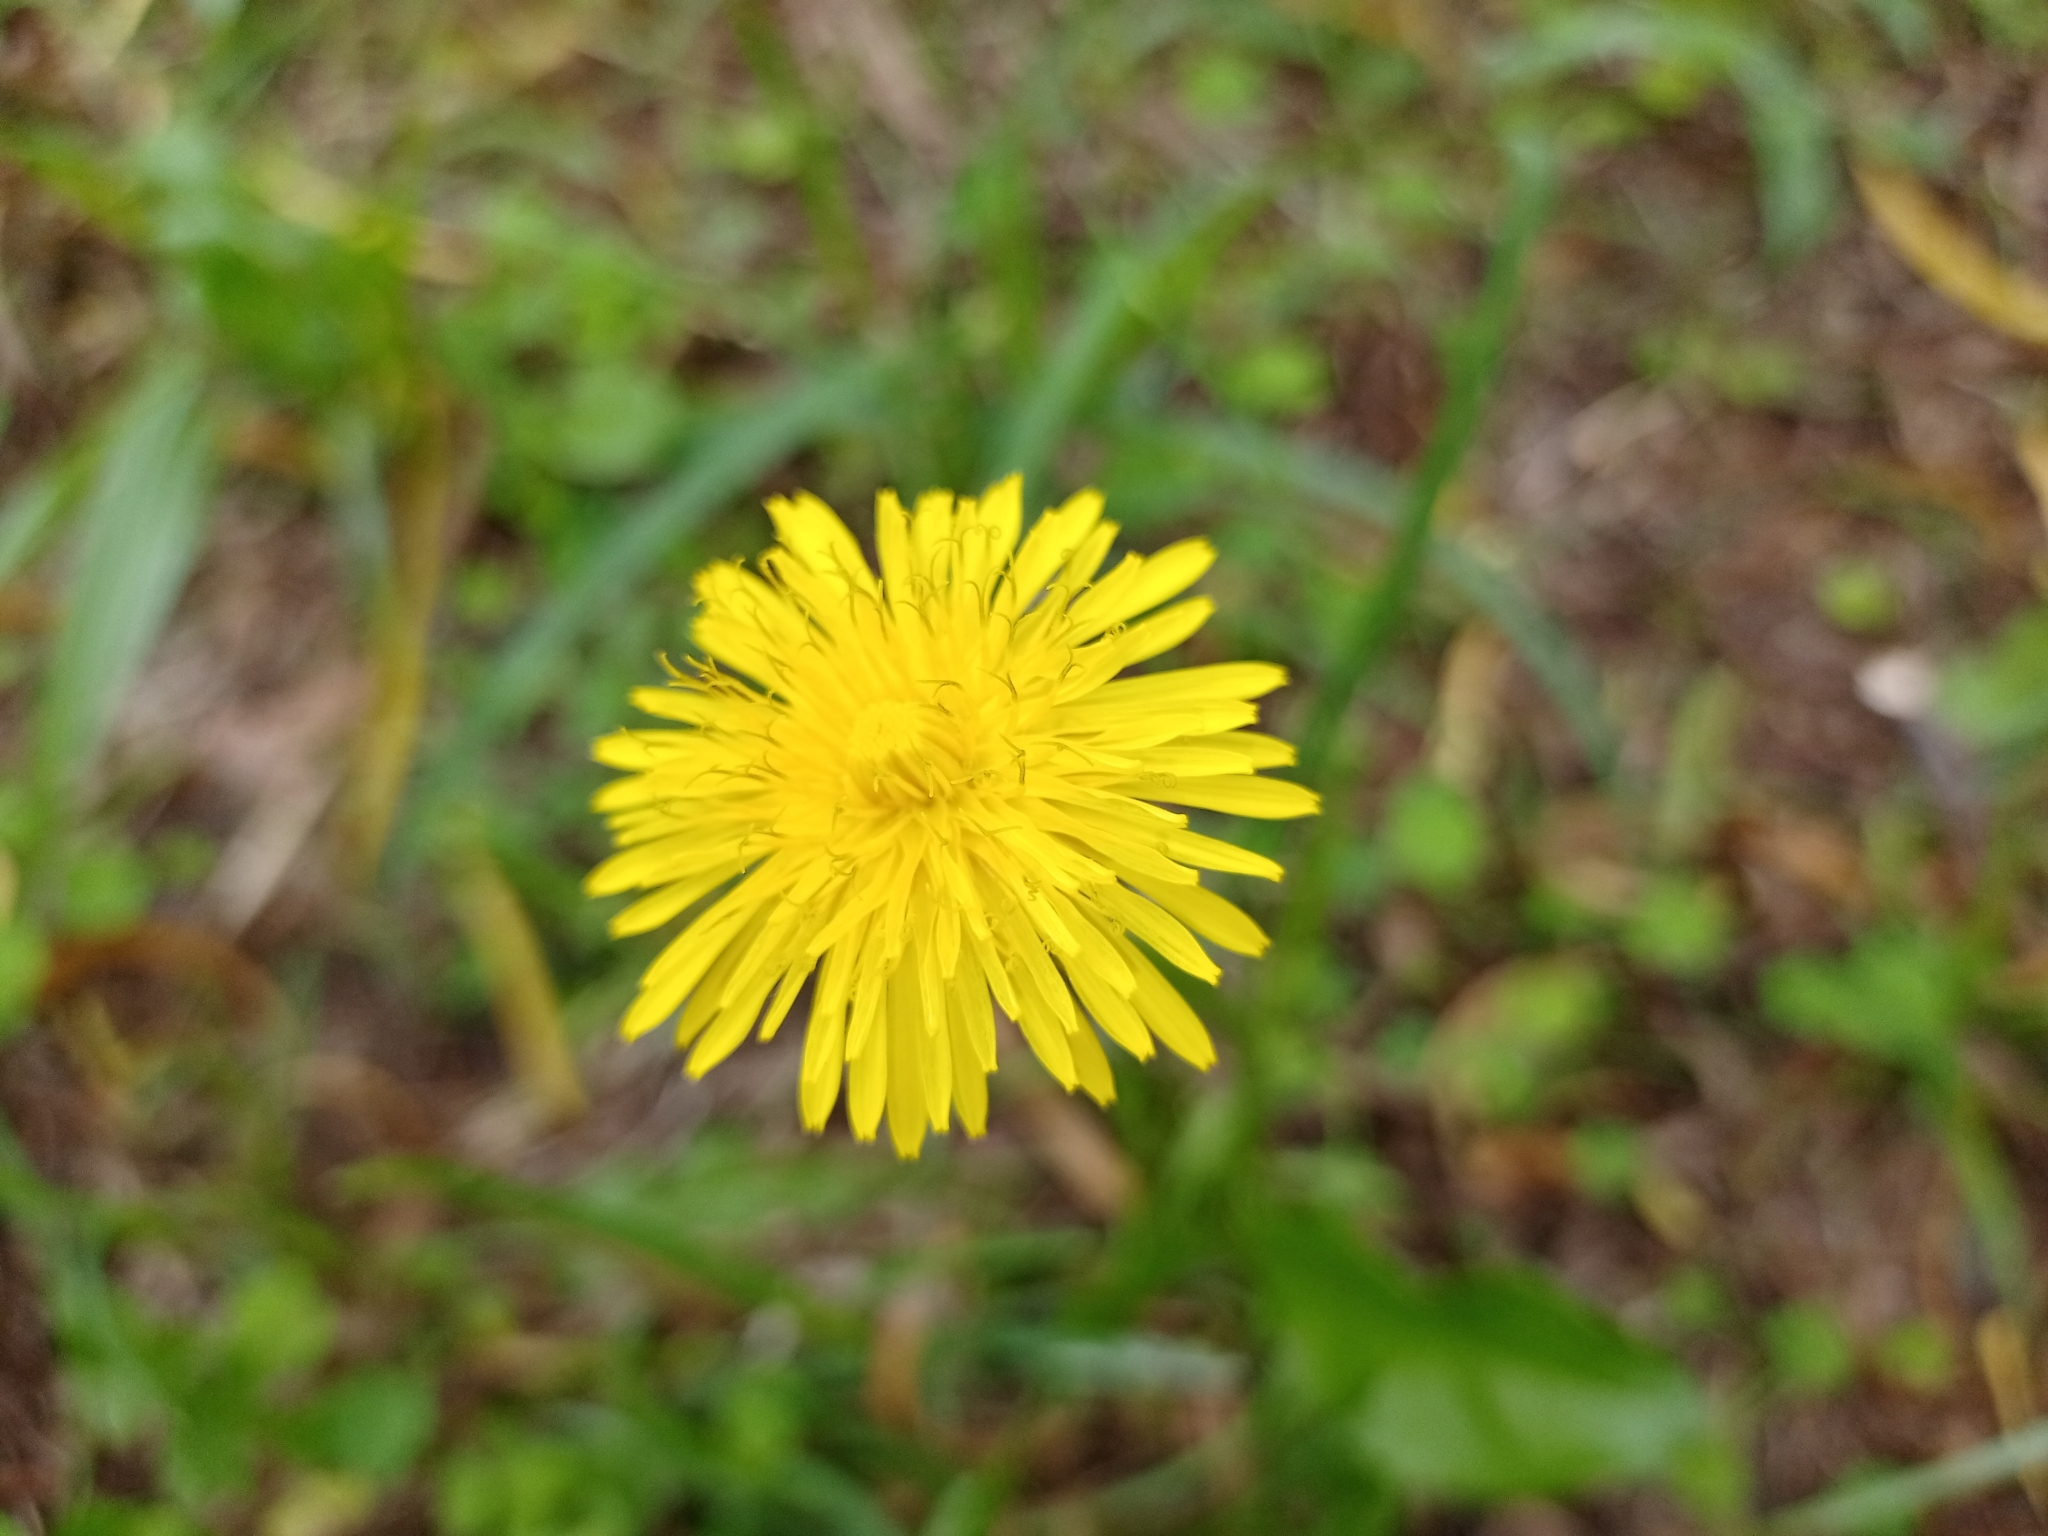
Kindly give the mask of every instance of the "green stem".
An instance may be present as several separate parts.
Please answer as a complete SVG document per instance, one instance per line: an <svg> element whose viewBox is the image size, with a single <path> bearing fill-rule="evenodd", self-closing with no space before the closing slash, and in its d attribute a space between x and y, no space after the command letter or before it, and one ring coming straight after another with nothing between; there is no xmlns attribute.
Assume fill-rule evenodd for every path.
<svg viewBox="0 0 2048 1536"><path fill-rule="evenodd" d="M737 6L731 16L742 54L762 93L805 124L802 154L797 167L797 190L823 267L855 319L867 312L872 296L872 275L838 139L815 107L773 11L763 4Z"/></svg>
<svg viewBox="0 0 2048 1536"><path fill-rule="evenodd" d="M1300 752L1304 779L1319 785L1326 780L1344 716L1361 685L1376 667L1400 628L1429 549L1435 507L1464 461L1501 368L1529 253L1547 220L1557 186L1557 159L1547 143L1532 136L1510 140L1511 181L1509 207L1474 308L1445 339L1446 394L1403 505L1390 558L1379 580L1358 605L1315 695Z"/></svg>
<svg viewBox="0 0 2048 1536"><path fill-rule="evenodd" d="M1343 825L1344 798L1334 762L1342 724L1353 700L1396 638L1431 548L1435 508L1467 456L1504 360L1529 254L1547 221L1557 189L1559 166L1551 145L1530 135L1509 139L1510 184L1508 207L1473 308L1444 338L1446 393L1395 525L1393 551L1377 583L1362 597L1314 696L1301 750L1301 778L1325 792L1325 814L1302 833L1258 1011L1270 1017L1282 1011L1274 1005L1292 980L1285 958L1312 950L1322 927L1331 877L1330 856ZM1246 1055L1247 1091L1240 1133L1253 1136L1264 1112L1262 1053L1254 1047Z"/></svg>
<svg viewBox="0 0 2048 1536"><path fill-rule="evenodd" d="M1935 1504L1990 1489L2048 1462L2048 1417L2034 1421L2010 1433L1924 1466L1861 1479L1851 1486L1830 1491L1779 1512L1765 1523L1766 1536L1852 1536L1859 1532L1902 1525Z"/></svg>

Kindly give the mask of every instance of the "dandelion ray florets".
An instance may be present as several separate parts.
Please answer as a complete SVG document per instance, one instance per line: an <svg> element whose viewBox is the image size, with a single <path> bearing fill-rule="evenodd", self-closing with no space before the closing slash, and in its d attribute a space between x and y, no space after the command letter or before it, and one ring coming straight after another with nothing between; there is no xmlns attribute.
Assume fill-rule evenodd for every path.
<svg viewBox="0 0 2048 1536"><path fill-rule="evenodd" d="M1118 677L1187 640L1213 612L1208 598L1178 599L1214 559L1197 538L1104 569L1116 532L1092 490L1043 515L1020 542L1021 484L1013 476L975 500L930 491L909 511L888 491L876 501L877 573L837 514L809 494L769 502L778 541L754 571L724 562L697 576L696 661L632 700L669 727L623 729L595 743L596 760L625 773L596 794L618 850L589 876L593 896L645 892L611 921L618 936L690 919L649 967L621 1028L634 1038L673 1018L688 1072L702 1076L754 1033L770 1039L810 987L799 1102L807 1126L822 1129L844 1085L855 1135L872 1139L886 1115L898 1154L915 1156L928 1130L985 1130L999 1007L1059 1082L1108 1102L1114 1083L1100 1034L1143 1059L1158 1041L1201 1068L1215 1059L1208 1032L1151 956L1209 982L1221 973L1200 942L1257 955L1268 941L1246 914L1199 883L1202 869L1278 879L1273 861L1192 830L1180 807L1275 819L1314 813L1315 795L1258 773L1294 761L1288 744L1253 731L1257 699L1286 680L1280 667L1245 661Z"/></svg>

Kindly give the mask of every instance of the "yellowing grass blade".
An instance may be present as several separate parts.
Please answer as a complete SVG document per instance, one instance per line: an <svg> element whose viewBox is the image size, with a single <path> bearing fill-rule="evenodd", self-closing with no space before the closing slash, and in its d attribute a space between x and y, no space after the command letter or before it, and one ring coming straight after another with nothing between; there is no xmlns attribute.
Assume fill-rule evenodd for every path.
<svg viewBox="0 0 2048 1536"><path fill-rule="evenodd" d="M373 602L370 641L373 681L372 702L360 729L339 821L343 864L356 878L368 880L378 867L412 765L425 698L432 627L443 578L449 529L459 500L469 493L456 469L452 410L443 401L429 407L417 441L395 464L388 492L389 567Z"/></svg>
<svg viewBox="0 0 2048 1536"><path fill-rule="evenodd" d="M557 992L532 921L493 857L479 845L458 856L450 871L449 890L452 908L485 973L501 1041L515 1078L536 1109L552 1124L577 1119L588 1107L587 1095L563 1031Z"/></svg>
<svg viewBox="0 0 2048 1536"><path fill-rule="evenodd" d="M2038 417L2023 424L2017 433L2015 451L2022 472L2035 497L2044 525L2048 525L2048 417Z"/></svg>
<svg viewBox="0 0 2048 1536"><path fill-rule="evenodd" d="M1919 180L1902 170L1858 162L1854 176L1862 200L1887 242L1924 281L1983 323L2007 335L2035 345L2048 346L2048 287L2004 265L1968 230L1952 218Z"/></svg>
<svg viewBox="0 0 2048 1536"><path fill-rule="evenodd" d="M1974 1333L1978 1356L2001 1430L2010 1433L2035 1419L2039 1410L2027 1333L2011 1311L2001 1306L1985 1314ZM2036 1465L2019 1473L2020 1483L2038 1519L2048 1508L2048 1467Z"/></svg>

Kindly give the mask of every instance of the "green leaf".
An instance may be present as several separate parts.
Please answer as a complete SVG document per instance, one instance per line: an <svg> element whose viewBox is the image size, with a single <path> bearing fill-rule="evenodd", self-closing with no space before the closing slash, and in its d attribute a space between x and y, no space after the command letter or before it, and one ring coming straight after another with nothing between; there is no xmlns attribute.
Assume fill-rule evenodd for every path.
<svg viewBox="0 0 2048 1536"><path fill-rule="evenodd" d="M558 1432L514 1430L510 1425L490 1426L456 1450L440 1472L435 1503L437 1526L452 1536L637 1536L656 1527L656 1516L693 1473L703 1473L702 1462L655 1425L612 1409L573 1405Z"/></svg>
<svg viewBox="0 0 2048 1536"><path fill-rule="evenodd" d="M1971 4L1986 35L1997 45L2023 53L2048 47L2048 10L2036 0L1971 0Z"/></svg>
<svg viewBox="0 0 2048 1536"><path fill-rule="evenodd" d="M1226 475L1279 497L1278 517L1296 501L1331 507L1391 531L1405 495L1401 479L1364 457L1298 442L1261 425L1179 414L1129 433L1126 444L1177 468L1201 470L1207 478L1192 482L1190 493L1215 494L1214 477ZM1516 578L1447 536L1435 534L1427 550L1433 569L1504 635L1558 707L1589 765L1604 778L1613 772L1618 756L1617 735L1606 714L1599 674L1570 635L1538 605Z"/></svg>
<svg viewBox="0 0 2048 1536"><path fill-rule="evenodd" d="M1924 0L1860 0L1861 6L1879 26L1891 44L1901 55L1910 60L1922 60L1932 49L1936 41L1934 17Z"/></svg>
<svg viewBox="0 0 2048 1536"><path fill-rule="evenodd" d="M227 1301L227 1316L230 1336L237 1354L266 1379L304 1371L320 1363L331 1347L338 1324L335 1310L310 1271L298 1263L287 1261L267 1265L244 1278Z"/></svg>
<svg viewBox="0 0 2048 1536"><path fill-rule="evenodd" d="M214 475L214 453L203 410L204 370L196 357L172 354L147 367L111 421L99 467L79 510L76 549L40 704L37 763L47 786L73 799L82 793L118 709L168 619L203 541Z"/></svg>
<svg viewBox="0 0 2048 1536"><path fill-rule="evenodd" d="M1671 860L1699 854L1724 817L1735 780L1734 750L1744 708L1741 688L1733 673L1720 666L1708 670L1689 686L1679 706L1669 732L1655 818L1655 841L1660 856Z"/></svg>
<svg viewBox="0 0 2048 1536"><path fill-rule="evenodd" d="M1388 801L1382 831L1390 864L1400 877L1434 897L1449 898L1468 893L1484 869L1488 854L1487 829L1480 809L1462 790L1432 775L1419 773L1403 782Z"/></svg>
<svg viewBox="0 0 2048 1536"><path fill-rule="evenodd" d="M1881 1337L1876 1348L1876 1363L1888 1378L1909 1389L1927 1394L1944 1391L1955 1378L1955 1354L1950 1328L1932 1316L1921 1315L1896 1324Z"/></svg>
<svg viewBox="0 0 2048 1536"><path fill-rule="evenodd" d="M1986 651L1961 657L1946 670L1939 702L1942 716L1952 728L1975 746L1994 749L2030 744L2048 733L2048 607L2036 606L2013 617Z"/></svg>
<svg viewBox="0 0 2048 1536"><path fill-rule="evenodd" d="M1363 1246L1336 1222L1303 1212L1281 1212L1260 1233L1267 1303L1314 1383L1334 1408L1354 1411L1358 1444L1378 1468L1410 1494L1467 1499L1566 1495L1607 1485L1666 1476L1708 1433L1704 1398L1683 1370L1532 1270L1490 1270L1433 1282L1417 1281Z"/></svg>
<svg viewBox="0 0 2048 1536"><path fill-rule="evenodd" d="M974 1470L957 1474L940 1493L920 1531L920 1536L987 1536L1007 1499L1009 1491L1004 1480L993 1472Z"/></svg>
<svg viewBox="0 0 2048 1536"><path fill-rule="evenodd" d="M54 1528L54 1536L200 1536L200 1527L175 1508L106 1498L94 1495L73 1504L65 1511Z"/></svg>
<svg viewBox="0 0 2048 1536"><path fill-rule="evenodd" d="M19 480L0 503L0 584L14 579L39 552L48 534L73 506L85 484L93 460L85 449L91 446L89 433L84 443L74 440L73 446L52 456Z"/></svg>
<svg viewBox="0 0 2048 1536"><path fill-rule="evenodd" d="M1853 557L1835 561L1824 568L1816 584L1815 598L1822 611L1838 627L1852 634L1868 634L1887 629L1898 620L1902 598L1888 568L1882 562L1866 557Z"/></svg>
<svg viewBox="0 0 2048 1536"><path fill-rule="evenodd" d="M377 1366L347 1375L328 1385L289 1420L283 1442L300 1459L324 1469L357 1475L386 1486L408 1474L435 1434L439 1411L435 1379L429 1373Z"/></svg>
<svg viewBox="0 0 2048 1536"><path fill-rule="evenodd" d="M1650 880L1623 928L1623 944L1631 958L1647 968L1683 978L1702 978L1714 974L1724 962L1733 936L1734 914L1722 888L1713 881L1678 875L1663 875Z"/></svg>
<svg viewBox="0 0 2048 1536"><path fill-rule="evenodd" d="M1769 1536L1863 1536L1909 1530L1920 1512L1944 1502L1992 1489L2048 1461L2048 1419L2037 1419L2003 1436L1976 1444L1925 1465L1893 1471L1855 1472L1824 1493L1773 1515L1764 1527Z"/></svg>
<svg viewBox="0 0 2048 1536"><path fill-rule="evenodd" d="M573 572L504 647L473 694L456 749L447 755L450 771L466 772L475 752L501 732L517 727L544 700L578 639L659 568L664 555L678 541L816 437L860 419L874 406L887 371L884 363L863 359L795 381L770 400L749 402L708 424L695 450L671 479L627 508Z"/></svg>
<svg viewBox="0 0 2048 1536"><path fill-rule="evenodd" d="M1780 47L1758 41L1735 52L1729 63L1730 79L1742 98L1752 149L1758 163L1759 191L1766 254L1784 261L1812 251L1827 236L1839 204L1841 191L1833 142L1834 131L1828 109L1794 58Z"/></svg>
<svg viewBox="0 0 2048 1536"><path fill-rule="evenodd" d="M151 871L139 852L126 844L116 843L84 851L69 861L64 870L60 918L66 931L81 934L104 934L131 926L147 911L153 892Z"/></svg>
<svg viewBox="0 0 2048 1536"><path fill-rule="evenodd" d="M30 1008L47 973L50 958L48 943L39 929L18 917L0 928L0 1042L6 1041L29 1022Z"/></svg>
<svg viewBox="0 0 2048 1536"><path fill-rule="evenodd" d="M1627 60L1702 71L1727 79L1741 98L1758 170L1758 194L1767 252L1787 260L1811 250L1827 232L1841 197L1833 147L1833 125L1826 105L1787 45L1755 24L1701 13L1601 5L1561 11L1495 53L1492 68L1497 82L1511 84L1545 81L1597 63Z"/></svg>
<svg viewBox="0 0 2048 1536"><path fill-rule="evenodd" d="M1033 382L1011 408L997 432L993 453L984 468L989 479L1020 471L1025 476L1027 499L1043 491L1043 476L1059 443L1139 319L1163 320L1164 300L1212 262L1215 254L1267 195L1263 183L1231 184L1203 199L1168 201L1134 251L1108 250L1100 253L1066 323Z"/></svg>
<svg viewBox="0 0 2048 1536"><path fill-rule="evenodd" d="M1525 1115L1541 1108L1557 1075L1574 1064L1611 1019L1614 1000L1605 975L1590 959L1573 953L1522 958L1502 963L1460 995L1429 1040L1424 1069L1437 1090L1475 1115L1504 1118Z"/></svg>
<svg viewBox="0 0 2048 1536"><path fill-rule="evenodd" d="M600 1181L590 1190L542 1188L448 1161L418 1157L385 1159L365 1167L357 1178L362 1187L426 1187L452 1201L511 1219L541 1222L566 1233L602 1239L646 1254L718 1292L752 1306L775 1300L790 1302L809 1320L831 1315L808 1292L774 1268L723 1250L678 1220L679 1206L650 1199L615 1179ZM756 1198L750 1217L773 1204Z"/></svg>
<svg viewBox="0 0 2048 1536"><path fill-rule="evenodd" d="M1330 394L1329 364L1323 350L1300 338L1280 336L1231 359L1216 381L1225 399L1238 409L1260 416L1299 417L1325 408Z"/></svg>
<svg viewBox="0 0 2048 1536"><path fill-rule="evenodd" d="M1574 1183L1589 1197L1604 1200L1618 1200L1626 1197L1635 1186L1643 1168L1644 1157L1640 1133L1628 1123L1602 1120L1581 1124L1573 1129L1567 1147Z"/></svg>
<svg viewBox="0 0 2048 1536"><path fill-rule="evenodd" d="M1781 1391L1797 1396L1812 1397L1830 1395L1848 1384L1854 1375L1855 1361L1852 1345L1839 1320L1823 1306L1810 1302L1793 1302L1777 1308L1764 1320L1764 1341L1774 1383Z"/></svg>
<svg viewBox="0 0 2048 1536"><path fill-rule="evenodd" d="M1953 1070L1953 1050L1969 1004L1971 975L1962 955L1941 936L1923 931L1885 930L1865 936L1845 955L1788 954L1771 962L1760 981L1761 996L1766 1016L1794 1032L1839 1045L1893 1065L1945 1080Z"/></svg>

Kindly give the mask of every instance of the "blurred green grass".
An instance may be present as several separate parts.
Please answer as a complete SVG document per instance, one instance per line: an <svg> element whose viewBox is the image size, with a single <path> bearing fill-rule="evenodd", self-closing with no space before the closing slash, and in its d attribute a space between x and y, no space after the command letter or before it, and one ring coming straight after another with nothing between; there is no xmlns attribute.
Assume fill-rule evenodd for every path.
<svg viewBox="0 0 2048 1536"><path fill-rule="evenodd" d="M1810 1092L1904 1111L1959 1188L1985 1307L2034 1323L2040 1299L2014 1139L2037 1120L2042 1010L2033 959L2044 627L2030 593L1951 668L1944 715L1911 722L1934 784L1858 810L1844 918L1824 940L1773 939L1727 849L1775 792L1741 767L1742 690L1689 641L1650 751L1607 655L1546 603L1541 549L1515 551L1479 510L1523 336L1609 294L1589 247L1650 276L1625 320L1638 382L1708 410L1826 414L1794 343L1732 322L1697 292L1713 259L1760 292L1846 257L1845 154L1882 155L1983 194L1934 77L1946 60L2023 80L2048 40L2021 0L1475 6L1103 0L1035 10L860 1L482 6L167 3L0 8L9 414L0 446L3 722L0 1211L32 1260L63 1386L56 1453L18 1446L16 1523L73 1536L882 1532L1459 1530L1529 1499L1597 1512L1601 1529L1742 1529L1788 1489L1754 1444L1779 1399L1856 1392L1859 1347L1821 1299L1723 1295L1702 1197L1637 1130L1679 1073L1651 1018L1672 1009L1839 1076ZM975 487L1015 468L1038 503L1088 481L1140 544L1201 528L1224 549L1207 651L1285 660L1302 681L1277 707L1331 811L1293 843L1275 951L1200 1003L1231 1048L1214 1076L1123 1069L1107 1121L1047 1101L1021 1062L1002 1078L995 1143L900 1169L838 1139L797 1145L782 1077L662 1112L668 1063L604 1045L644 950L610 944L577 882L598 849L584 748L685 637L687 572L762 543L759 494L803 483L857 516L875 485ZM249 525L324 553L267 610L280 654L328 624L359 723L243 769L235 816L135 722L250 690L251 665L208 650L209 563ZM1482 1199L1486 1158L1656 1245L1661 1302L1616 1316ZM597 1103L582 1127L542 1125L489 1033L493 953L518 952L528 1029L562 1029ZM2022 1466L1997 1448L1942 1470L1849 1486L1786 1528L1877 1529ZM1700 137L1737 231L1669 226L1637 194ZM1478 634L1527 680L1522 746L1495 741L1499 694L1439 661ZM449 896L478 867L514 897L458 924ZM1828 578L1841 630L1909 622ZM1946 1360L1952 1322L1913 1315L1914 1360ZM1994 184L1988 220L2010 250L2040 250ZM1877 1345L1900 1391L1958 1390ZM1999 1096L1973 1064L1987 1048L2024 1063ZM1961 744L1975 777L1949 798L1935 758ZM1947 856L1976 861L1961 900L1937 892ZM1396 1157L1404 1118L1435 1150Z"/></svg>

